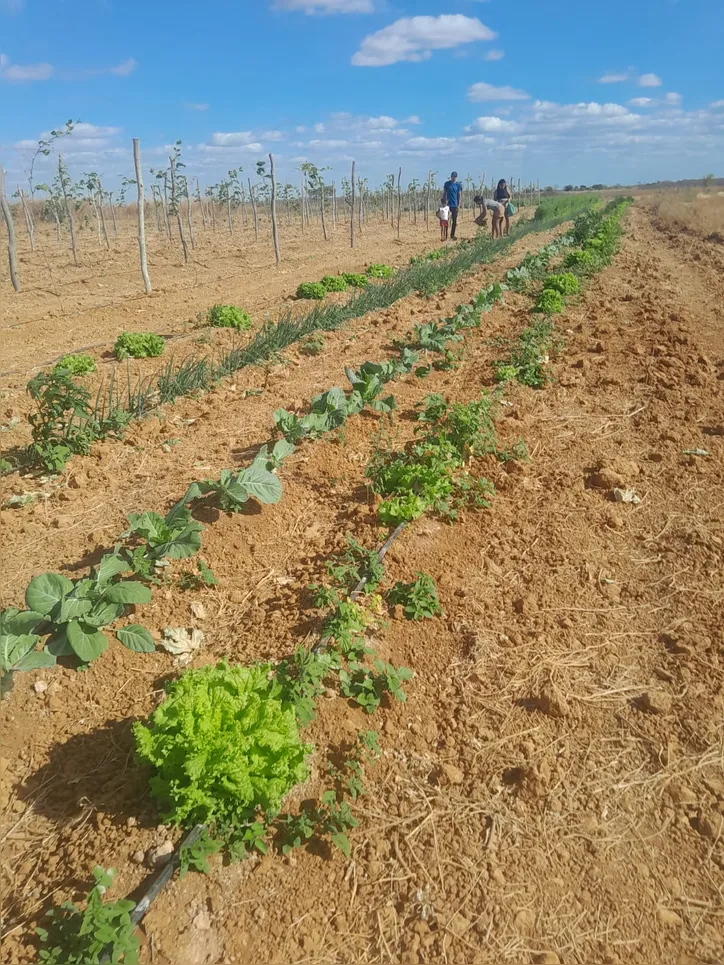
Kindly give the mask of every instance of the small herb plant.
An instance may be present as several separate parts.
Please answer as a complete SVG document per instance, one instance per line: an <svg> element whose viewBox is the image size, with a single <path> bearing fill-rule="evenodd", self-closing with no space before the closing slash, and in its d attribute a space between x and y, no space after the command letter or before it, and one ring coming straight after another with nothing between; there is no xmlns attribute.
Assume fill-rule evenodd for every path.
<svg viewBox="0 0 724 965"><path fill-rule="evenodd" d="M328 291L321 282L307 282L299 285L296 291L296 298L301 299L323 300Z"/></svg>
<svg viewBox="0 0 724 965"><path fill-rule="evenodd" d="M164 819L175 824L215 823L237 829L251 822L257 810L277 811L284 795L307 776L306 759L312 748L300 740L293 705L283 699L281 686L272 676L271 665L231 666L222 663L187 671L167 686L167 698L152 714L148 724L135 723L134 732L139 759L153 768L149 789L164 811Z"/></svg>
<svg viewBox="0 0 724 965"><path fill-rule="evenodd" d="M397 582L388 595L388 602L394 606L400 604L407 619L414 620L429 619L442 613L434 580L428 574L418 573L416 580L410 583Z"/></svg>
<svg viewBox="0 0 724 965"><path fill-rule="evenodd" d="M339 669L340 688L343 695L353 700L368 713L374 713L379 707L386 692L396 700L405 702L406 696L402 688L403 682L413 677L413 671L404 667L397 667L375 658L372 670L356 660L349 660L348 670Z"/></svg>
<svg viewBox="0 0 724 965"><path fill-rule="evenodd" d="M197 572L185 571L179 575L178 584L181 589L186 590L197 590L206 587L218 585L218 581L210 567L201 560L197 560Z"/></svg>
<svg viewBox="0 0 724 965"><path fill-rule="evenodd" d="M42 943L38 961L44 965L100 965L105 962L111 965L137 965L140 942L134 933L135 929L130 913L135 907L135 902L125 899L104 902L103 896L112 883L114 869L105 870L98 865L93 872L96 884L89 893L84 911L70 900L48 911L49 925L35 929Z"/></svg>
<svg viewBox="0 0 724 965"><path fill-rule="evenodd" d="M183 878L189 869L208 874L210 870L208 858L222 850L224 846L224 841L210 836L208 829L204 828L197 839L192 844L182 846L179 852L179 877Z"/></svg>
<svg viewBox="0 0 724 965"><path fill-rule="evenodd" d="M370 277L377 278L388 278L394 275L395 271L393 267L383 264L375 263L368 266L365 273Z"/></svg>
<svg viewBox="0 0 724 965"><path fill-rule="evenodd" d="M248 313L234 305L226 304L216 304L209 309L207 317L208 325L215 327L232 328L238 331L244 331L249 330L252 326L252 320Z"/></svg>
<svg viewBox="0 0 724 965"><path fill-rule="evenodd" d="M326 292L343 292L348 290L349 285L343 276L339 275L326 275L321 279L320 284L324 286Z"/></svg>
<svg viewBox="0 0 724 965"><path fill-rule="evenodd" d="M64 356L58 361L54 367L54 371L63 370L70 372L71 375L76 376L92 373L96 370L96 364L94 359L89 354L69 354Z"/></svg>
<svg viewBox="0 0 724 965"><path fill-rule="evenodd" d="M300 354L307 356L317 356L324 350L325 344L323 337L319 335L308 336L300 345L299 350Z"/></svg>
<svg viewBox="0 0 724 965"><path fill-rule="evenodd" d="M122 360L129 357L136 358L157 357L163 354L165 347L165 342L162 337L154 333L130 332L125 331L119 335L114 345L114 352L117 359Z"/></svg>

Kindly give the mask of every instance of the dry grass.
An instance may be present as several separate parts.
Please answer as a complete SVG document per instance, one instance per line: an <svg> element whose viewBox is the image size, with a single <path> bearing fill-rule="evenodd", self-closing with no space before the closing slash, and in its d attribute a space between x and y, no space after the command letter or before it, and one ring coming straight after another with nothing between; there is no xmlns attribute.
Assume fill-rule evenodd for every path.
<svg viewBox="0 0 724 965"><path fill-rule="evenodd" d="M662 192L650 197L659 219L667 227L674 230L684 230L707 239L713 236L724 237L724 191L708 193L693 191L687 192Z"/></svg>

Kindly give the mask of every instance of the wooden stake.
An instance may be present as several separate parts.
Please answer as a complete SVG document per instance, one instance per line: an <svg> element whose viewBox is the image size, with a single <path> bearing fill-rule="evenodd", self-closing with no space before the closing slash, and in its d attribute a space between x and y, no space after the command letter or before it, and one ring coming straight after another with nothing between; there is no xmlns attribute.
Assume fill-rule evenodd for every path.
<svg viewBox="0 0 724 965"><path fill-rule="evenodd" d="M137 191L137 211L138 237L140 264L146 294L150 294L152 290L147 264L145 229L145 201L140 153L140 139L133 138L133 153L136 177Z"/></svg>
<svg viewBox="0 0 724 965"><path fill-rule="evenodd" d="M276 210L277 188L275 176L275 171L273 155L269 153L270 167L271 195L271 211L272 235L276 262L277 266L281 261L278 238Z"/></svg>
<svg viewBox="0 0 724 965"><path fill-rule="evenodd" d="M11 281L16 292L20 292L21 288L19 277L17 271L17 263L15 241L15 232L13 219L11 210L6 197L5 188L5 175L4 170L0 164L0 206L6 224L8 239L7 243L9 267Z"/></svg>
<svg viewBox="0 0 724 965"><path fill-rule="evenodd" d="M350 244L353 249L354 247L354 225L355 203L355 161L352 161L351 176L351 205L350 228Z"/></svg>

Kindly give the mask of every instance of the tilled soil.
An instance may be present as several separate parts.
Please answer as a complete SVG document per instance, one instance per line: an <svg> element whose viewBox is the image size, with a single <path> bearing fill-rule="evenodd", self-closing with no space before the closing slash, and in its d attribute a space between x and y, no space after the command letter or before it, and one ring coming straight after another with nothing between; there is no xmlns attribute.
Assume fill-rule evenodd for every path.
<svg viewBox="0 0 724 965"><path fill-rule="evenodd" d="M724 869L724 708L722 642L724 363L718 316L723 282L709 258L697 257L654 227L648 210L632 208L620 252L559 320L566 344L553 366L555 382L543 391L508 387L499 425L502 445L525 439L532 461L477 466L497 487L491 510L465 514L452 526L428 516L408 527L387 556L387 586L422 570L436 578L445 617L414 625L396 615L375 633L379 655L416 671L406 700L369 717L338 698L324 700L310 734L317 747L314 772L299 796L315 795L322 785L325 753L369 726L380 729L383 758L369 772L349 861L320 847L225 867L218 858L209 876L189 875L167 887L144 921L143 963L497 963L713 963L721 961ZM150 712L171 658L132 654L115 645L83 675L62 668L24 676L4 706L4 911L9 963L34 961L31 927L43 904L84 890L95 862L119 868L117 893L138 895L149 874L135 858L179 833L160 825L132 756L130 720ZM324 355L274 373L265 394L241 400L243 377L198 402L182 401L159 422L140 423L127 444L105 444L69 471L66 488L15 515L4 510L5 603L17 603L30 575L72 561L91 562L122 528L127 510L164 507L198 475L212 475L267 435L272 408L300 401L340 380L341 365L384 356L391 333L448 312L485 283L488 270L430 301L411 298L331 336ZM221 584L201 592L158 591L140 619L156 632L166 625L199 625L206 633L203 661L224 656L243 661L285 655L320 629L304 589L349 532L369 546L382 537L364 483L364 467L384 426L374 414L350 420L342 433L302 447L283 469L284 500L253 515L209 515L202 552ZM529 301L511 294L466 339L466 355L458 371L393 383L399 410L392 435L410 438L414 403L431 390L465 402L489 385L494 336L512 336L527 324ZM517 244L509 263L548 239L530 236ZM613 488L634 489L640 503L616 503ZM205 618L190 617L190 601L203 602Z"/></svg>

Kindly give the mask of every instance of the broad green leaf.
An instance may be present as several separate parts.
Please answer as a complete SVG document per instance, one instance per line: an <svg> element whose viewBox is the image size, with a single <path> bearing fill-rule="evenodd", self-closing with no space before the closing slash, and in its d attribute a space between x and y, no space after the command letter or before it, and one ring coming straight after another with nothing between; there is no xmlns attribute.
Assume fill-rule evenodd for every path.
<svg viewBox="0 0 724 965"><path fill-rule="evenodd" d="M201 549L200 524L193 522L178 532L174 532L169 540L156 546L153 554L154 558L160 558L183 559L195 554Z"/></svg>
<svg viewBox="0 0 724 965"><path fill-rule="evenodd" d="M81 618L91 610L93 605L91 600L87 599L77 598L71 596L62 600L60 607L60 612L56 622L61 623L66 623L71 620Z"/></svg>
<svg viewBox="0 0 724 965"><path fill-rule="evenodd" d="M97 584L104 584L117 575L128 571L130 568L127 562L114 553L112 554L107 554L102 557L98 566L94 571L94 576Z"/></svg>
<svg viewBox="0 0 724 965"><path fill-rule="evenodd" d="M49 615L56 605L73 590L73 583L68 579L60 574L54 573L46 573L35 577L30 582L26 590L25 599L29 609L44 615Z"/></svg>
<svg viewBox="0 0 724 965"><path fill-rule="evenodd" d="M94 579L87 578L76 583L73 592L73 597L80 599L92 598L93 594L96 589L96 583Z"/></svg>
<svg viewBox="0 0 724 965"><path fill-rule="evenodd" d="M261 503L268 504L276 503L281 499L282 493L281 483L277 476L257 464L253 464L239 474L240 479L247 492Z"/></svg>
<svg viewBox="0 0 724 965"><path fill-rule="evenodd" d="M67 636L72 649L82 662L89 663L98 657L108 646L108 640L105 635L95 628L87 624L73 621L67 625Z"/></svg>
<svg viewBox="0 0 724 965"><path fill-rule="evenodd" d="M128 519L130 524L130 531L147 539L149 543L154 543L168 539L169 533L169 528L167 524L161 516L154 512L145 512L140 514L133 513L128 515Z"/></svg>
<svg viewBox="0 0 724 965"><path fill-rule="evenodd" d="M72 655L74 652L67 638L66 628L62 627L59 631L55 633L46 645L46 651L55 657Z"/></svg>
<svg viewBox="0 0 724 965"><path fill-rule="evenodd" d="M151 602L151 591L149 587L139 582L131 581L125 581L113 585L107 588L104 595L106 600L111 603L134 604L142 604Z"/></svg>
<svg viewBox="0 0 724 965"><path fill-rule="evenodd" d="M331 835L331 839L335 846L341 850L346 857L350 859L351 851L350 843L347 836L342 833L336 833Z"/></svg>
<svg viewBox="0 0 724 965"><path fill-rule="evenodd" d="M130 650L136 652L149 653L155 651L155 645L152 637L149 631L142 626L136 624L132 624L116 631L116 635L120 642Z"/></svg>
<svg viewBox="0 0 724 965"><path fill-rule="evenodd" d="M0 636L0 669L7 671L14 669L34 648L38 640L38 636L32 634L16 635L3 632Z"/></svg>
<svg viewBox="0 0 724 965"><path fill-rule="evenodd" d="M26 610L22 611L14 607L10 607L0 613L0 634L5 633L16 635L20 635L34 633L39 624L47 622L46 617L31 610Z"/></svg>
<svg viewBox="0 0 724 965"><path fill-rule="evenodd" d="M56 662L55 656L44 650L31 652L16 665L15 670L27 671L54 666Z"/></svg>
<svg viewBox="0 0 724 965"><path fill-rule="evenodd" d="M84 622L95 627L101 627L106 626L113 622L124 613L124 605L119 603L103 602L99 602L89 613L84 616Z"/></svg>
<svg viewBox="0 0 724 965"><path fill-rule="evenodd" d="M272 456L277 462L281 462L296 451L296 447L292 444L283 439L278 441L273 445Z"/></svg>

